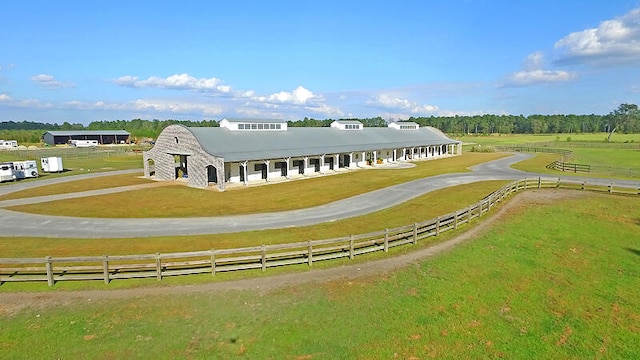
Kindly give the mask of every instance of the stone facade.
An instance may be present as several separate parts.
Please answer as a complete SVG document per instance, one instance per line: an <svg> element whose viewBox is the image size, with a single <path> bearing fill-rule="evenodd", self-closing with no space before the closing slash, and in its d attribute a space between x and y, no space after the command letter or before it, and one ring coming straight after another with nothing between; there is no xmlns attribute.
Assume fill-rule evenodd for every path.
<svg viewBox="0 0 640 360"><path fill-rule="evenodd" d="M156 179L163 180L175 180L181 164L176 162L176 158L180 158L181 161L186 159L186 165L187 172L186 176L188 185L194 187L203 188L209 186L209 176L212 172L219 189L223 192L225 183L224 178L224 160L209 154L203 150L199 142L191 132L186 128L178 125L171 125L163 130L152 149L143 153L144 165L144 173L146 177L150 177L152 168L149 161L153 161L153 167Z"/></svg>

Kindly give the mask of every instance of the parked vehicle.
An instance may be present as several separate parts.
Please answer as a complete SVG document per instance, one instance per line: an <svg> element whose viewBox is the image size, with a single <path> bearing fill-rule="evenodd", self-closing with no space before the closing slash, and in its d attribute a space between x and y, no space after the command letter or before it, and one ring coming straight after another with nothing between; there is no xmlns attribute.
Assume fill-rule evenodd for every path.
<svg viewBox="0 0 640 360"><path fill-rule="evenodd" d="M99 143L98 142L97 140L69 140L69 145L77 147L97 147Z"/></svg>
<svg viewBox="0 0 640 360"><path fill-rule="evenodd" d="M64 169L62 162L62 158L60 157L43 157L45 158L41 158L41 165L43 172L62 172Z"/></svg>
<svg viewBox="0 0 640 360"><path fill-rule="evenodd" d="M37 162L33 160L28 160L24 161L14 161L13 163L15 172L17 179L31 178L35 178L39 176Z"/></svg>
<svg viewBox="0 0 640 360"><path fill-rule="evenodd" d="M2 162L4 163L0 163L0 182L10 181L14 181L17 179L13 163L11 162Z"/></svg>
<svg viewBox="0 0 640 360"><path fill-rule="evenodd" d="M18 147L17 141L15 140L0 140L0 149L14 149Z"/></svg>

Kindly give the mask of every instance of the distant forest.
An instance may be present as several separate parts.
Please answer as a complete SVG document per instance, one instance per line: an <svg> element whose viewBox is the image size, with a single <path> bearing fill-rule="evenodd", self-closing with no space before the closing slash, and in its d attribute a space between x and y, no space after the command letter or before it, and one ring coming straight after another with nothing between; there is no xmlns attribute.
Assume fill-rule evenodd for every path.
<svg viewBox="0 0 640 360"><path fill-rule="evenodd" d="M622 104L607 115L511 115L493 115L412 117L406 120L417 123L422 126L432 126L450 135L472 134L485 135L495 133L512 134L541 134L606 132L611 136L614 132L631 133L640 133L640 111L636 104ZM9 140L16 140L20 143L38 143L44 132L59 130L126 130L136 138L156 138L165 127L172 124L181 124L191 127L218 127L218 122L214 120L191 121L169 120L152 120L134 119L130 120L102 121L92 122L88 125L65 123L61 124L41 123L26 121L16 122L12 121L0 122L0 139ZM334 120L356 120L361 122L367 127L387 127L387 121L380 117L371 118L331 119L319 120L305 117L301 120L288 122L288 127L329 127Z"/></svg>

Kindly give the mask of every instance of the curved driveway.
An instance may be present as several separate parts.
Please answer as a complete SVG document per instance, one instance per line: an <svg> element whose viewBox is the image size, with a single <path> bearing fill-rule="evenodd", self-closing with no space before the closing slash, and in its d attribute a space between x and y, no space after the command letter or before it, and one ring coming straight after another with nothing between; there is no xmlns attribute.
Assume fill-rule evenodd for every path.
<svg viewBox="0 0 640 360"><path fill-rule="evenodd" d="M340 220L369 213L396 205L431 191L457 185L489 180L514 180L549 176L519 171L509 168L512 164L533 156L529 154L517 153L512 156L472 167L470 173L456 173L424 178L359 195L316 207L280 212L215 217L127 219L81 218L30 214L0 209L0 236L31 237L87 238L114 238L213 234L266 229L274 229L309 225ZM24 183L0 187L0 195L11 192L62 181L78 180L88 175ZM110 192L131 190L132 186L48 197L39 201L45 201L76 196L87 196ZM640 188L640 181L630 181L616 180L615 184ZM589 183L608 185L613 180L588 178ZM0 207L15 205L17 200L0 201ZM100 174L91 174L90 177L110 175L124 172L111 172ZM565 178L581 182L582 178Z"/></svg>

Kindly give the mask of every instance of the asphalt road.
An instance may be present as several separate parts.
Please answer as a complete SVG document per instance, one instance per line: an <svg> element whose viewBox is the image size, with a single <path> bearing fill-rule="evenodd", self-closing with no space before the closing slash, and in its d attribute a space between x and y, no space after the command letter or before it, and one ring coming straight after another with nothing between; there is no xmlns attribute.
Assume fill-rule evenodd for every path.
<svg viewBox="0 0 640 360"><path fill-rule="evenodd" d="M529 154L517 153L512 156L472 167L471 172L448 174L420 179L378 190L316 207L282 212L213 217L129 219L80 218L29 214L0 209L0 236L21 237L96 238L117 238L214 234L267 229L275 229L310 225L340 220L369 213L397 205L413 198L432 191L452 186L488 180L515 180L527 178L559 178L545 175L524 172L512 169L510 165L533 156ZM34 199L0 201L0 208L21 203L28 203L54 200L131 190L132 186L70 194L55 195ZM85 175L10 185L0 187L0 195L37 186L83 178L116 174L109 173ZM616 184L640 188L640 181L629 181L615 180ZM611 180L588 178L589 183L610 184ZM572 181L581 182L582 178L566 177Z"/></svg>

